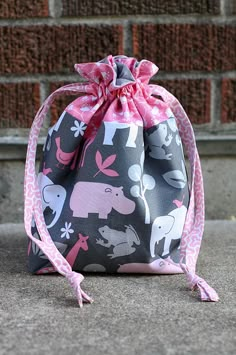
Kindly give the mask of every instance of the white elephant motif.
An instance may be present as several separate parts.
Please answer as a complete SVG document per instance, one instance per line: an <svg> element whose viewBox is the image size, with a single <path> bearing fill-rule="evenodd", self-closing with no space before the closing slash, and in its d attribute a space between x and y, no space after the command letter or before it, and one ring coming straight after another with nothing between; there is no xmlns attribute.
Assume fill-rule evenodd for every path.
<svg viewBox="0 0 236 355"><path fill-rule="evenodd" d="M61 124L64 117L67 112L65 111L63 111L58 120L53 126L49 129L48 134L51 136L54 131L57 132L59 129Z"/></svg>
<svg viewBox="0 0 236 355"><path fill-rule="evenodd" d="M164 248L163 252L161 256L169 255L170 249L170 245L172 240L176 240L181 238L182 233L185 221L186 214L188 209L183 205L182 206L171 211L168 215L162 216L157 217L154 221L152 227L151 237L150 244L150 252L152 257L155 257L155 245L158 244L161 239L165 237Z"/></svg>
<svg viewBox="0 0 236 355"><path fill-rule="evenodd" d="M173 138L173 134L168 134L167 126L166 123L160 123L157 127L157 129L152 133L148 135L148 133L146 136L148 145L150 149L149 156L155 159L164 160L171 160L172 154L173 153L166 154L165 150L162 146L167 147L171 144Z"/></svg>
<svg viewBox="0 0 236 355"><path fill-rule="evenodd" d="M48 133L48 137L44 145L43 150L44 152L46 148L47 151L49 151L51 147L51 137L54 131L57 132L59 129L64 117L66 113L66 111L63 111L63 112L56 123L49 129Z"/></svg>
<svg viewBox="0 0 236 355"><path fill-rule="evenodd" d="M42 173L39 173L38 178L39 190L40 188L42 203L42 207L43 211L48 207L52 210L52 214L55 215L53 219L49 225L46 225L48 229L53 227L55 225L59 218L61 214L64 204L66 197L66 192L65 188L60 185L55 185L47 176Z"/></svg>
<svg viewBox="0 0 236 355"><path fill-rule="evenodd" d="M138 126L135 124L126 123L112 122L106 121L108 122L104 122L105 130L105 134L103 144L106 145L113 145L113 139L117 129L122 129L129 128L129 135L126 143L126 147L131 147L136 148L136 144L135 141L137 137L138 131Z"/></svg>

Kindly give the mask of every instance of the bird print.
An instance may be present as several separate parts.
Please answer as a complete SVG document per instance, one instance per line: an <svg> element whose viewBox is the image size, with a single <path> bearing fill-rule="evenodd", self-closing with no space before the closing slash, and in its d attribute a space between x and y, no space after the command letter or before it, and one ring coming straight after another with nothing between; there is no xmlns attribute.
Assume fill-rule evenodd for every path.
<svg viewBox="0 0 236 355"><path fill-rule="evenodd" d="M43 174L46 175L52 172L52 169L50 168L46 168L46 164L44 161L43 168Z"/></svg>
<svg viewBox="0 0 236 355"><path fill-rule="evenodd" d="M56 155L58 162L56 166L63 169L65 168L65 166L69 165L73 159L73 162L70 168L71 168L72 171L75 167L76 160L78 155L78 148L75 150L71 152L64 152L61 148L61 138L59 137L58 136L55 140L57 148Z"/></svg>
<svg viewBox="0 0 236 355"><path fill-rule="evenodd" d="M177 207L178 208L182 207L185 195L184 197L184 194L182 200L176 200L178 199L174 200L173 201L173 202Z"/></svg>

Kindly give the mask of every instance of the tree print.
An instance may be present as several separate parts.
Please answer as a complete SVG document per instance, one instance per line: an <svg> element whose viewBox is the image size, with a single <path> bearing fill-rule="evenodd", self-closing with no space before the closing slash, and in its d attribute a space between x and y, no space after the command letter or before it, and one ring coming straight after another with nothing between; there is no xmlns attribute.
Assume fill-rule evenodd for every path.
<svg viewBox="0 0 236 355"><path fill-rule="evenodd" d="M149 224L150 222L150 211L145 195L146 191L154 189L155 185L155 181L153 177L152 176L147 174L143 174L144 152L141 154L140 165L139 164L135 164L130 167L128 171L128 175L131 180L140 183L131 187L130 191L131 195L137 198L141 198L143 201L145 208L145 224Z"/></svg>

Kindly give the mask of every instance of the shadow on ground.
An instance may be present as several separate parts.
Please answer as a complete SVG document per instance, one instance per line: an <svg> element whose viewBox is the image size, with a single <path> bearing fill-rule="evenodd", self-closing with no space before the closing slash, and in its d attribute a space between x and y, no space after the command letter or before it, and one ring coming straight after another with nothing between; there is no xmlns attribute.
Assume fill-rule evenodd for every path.
<svg viewBox="0 0 236 355"><path fill-rule="evenodd" d="M236 222L210 221L206 223L206 230L198 265L198 274L206 279L218 292L221 300L217 303L201 303L195 294L188 290L184 275L158 276L87 275L83 284L84 289L96 299L92 305L85 305L83 309L79 309L68 285L65 279L56 275L48 276L32 276L27 272L26 261L27 243L22 225L0 225L0 260L1 264L0 285L0 354L79 354L83 355L118 354L127 355L140 354L235 354L236 350L235 334L236 330L235 293L235 238Z"/></svg>

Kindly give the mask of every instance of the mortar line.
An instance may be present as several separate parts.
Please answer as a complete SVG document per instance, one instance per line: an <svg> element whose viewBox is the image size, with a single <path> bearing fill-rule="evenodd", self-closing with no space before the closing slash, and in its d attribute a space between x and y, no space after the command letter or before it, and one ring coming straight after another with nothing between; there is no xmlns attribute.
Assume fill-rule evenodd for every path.
<svg viewBox="0 0 236 355"><path fill-rule="evenodd" d="M147 15L144 17L140 15L135 16L131 16L107 17L88 17L84 18L80 17L66 17L60 18L56 17L48 18L44 18L14 19L7 19L9 20L1 19L0 22L1 27L8 26L6 27L23 26L54 25L86 25L90 26L103 25L117 25L124 24L128 21L132 24L143 24L147 23L158 24L195 24L199 25L204 24L214 24L218 25L222 24L231 25L236 25L236 15L231 15L226 17L224 16L205 16L181 15L177 16L169 15L158 15L160 16ZM51 9L50 11L54 17L60 15L59 9L58 12Z"/></svg>
<svg viewBox="0 0 236 355"><path fill-rule="evenodd" d="M49 12L50 16L53 18L59 18L61 16L62 12L62 1L60 0L48 0Z"/></svg>
<svg viewBox="0 0 236 355"><path fill-rule="evenodd" d="M215 78L211 80L211 88L210 107L211 112L210 115L211 126L213 129L216 128L221 122L221 82L220 78Z"/></svg>
<svg viewBox="0 0 236 355"><path fill-rule="evenodd" d="M162 72L160 68L160 72L151 79L155 80L159 80L159 79L163 80L187 79L191 79L195 80L200 79L205 79L226 78L235 78L236 76L236 70L231 71L227 71L215 72L214 73L210 72L200 72L202 71L196 72L172 72L174 73L168 72Z"/></svg>
<svg viewBox="0 0 236 355"><path fill-rule="evenodd" d="M0 83L23 83L21 82L33 83L44 82L44 83L69 81L70 82L83 82L82 78L77 75L77 73L67 74L35 74L21 75L17 75L13 73L12 75L0 75ZM236 70L233 71L217 72L212 73L204 72L160 72L156 75L152 77L152 80L182 80L187 79L191 80L204 79L220 79L225 78L232 79L236 79Z"/></svg>
<svg viewBox="0 0 236 355"><path fill-rule="evenodd" d="M236 0L221 0L220 2L220 6L221 14L226 17L231 16L233 6L232 2Z"/></svg>
<svg viewBox="0 0 236 355"><path fill-rule="evenodd" d="M132 54L132 32L131 25L129 21L128 21L124 24L123 29L124 38L123 40L124 54L128 56L131 56Z"/></svg>
<svg viewBox="0 0 236 355"><path fill-rule="evenodd" d="M17 76L13 73L11 76L5 75L7 76L0 76L0 83L20 83L24 82L29 83L37 83L42 81L50 83L51 82L63 81L68 80L71 82L82 82L82 81L79 76L75 73L76 74L66 75L53 75L53 76L45 74L39 74L33 75L35 74L21 75Z"/></svg>
<svg viewBox="0 0 236 355"><path fill-rule="evenodd" d="M40 100L41 106L48 96L49 96L50 92L49 87L49 83L47 82L41 82L40 85ZM43 124L43 128L48 128L50 124L51 119L50 114L50 110L46 117Z"/></svg>
<svg viewBox="0 0 236 355"><path fill-rule="evenodd" d="M225 0L220 0L220 12L222 16L225 16L226 15L226 11Z"/></svg>

